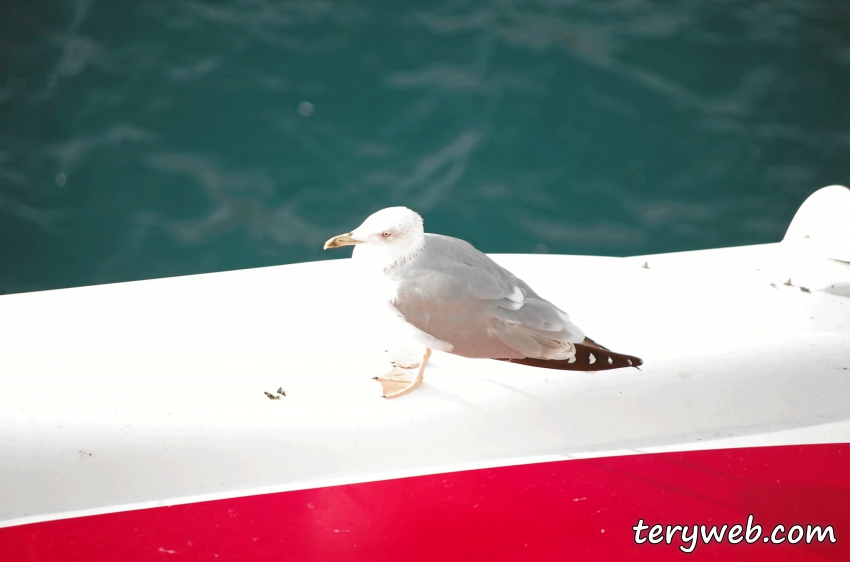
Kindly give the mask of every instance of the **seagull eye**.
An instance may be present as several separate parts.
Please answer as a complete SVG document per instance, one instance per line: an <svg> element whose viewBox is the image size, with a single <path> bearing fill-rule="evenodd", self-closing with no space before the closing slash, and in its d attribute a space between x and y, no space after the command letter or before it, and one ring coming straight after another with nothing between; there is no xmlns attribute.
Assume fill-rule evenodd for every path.
<svg viewBox="0 0 850 562"><path fill-rule="evenodd" d="M386 232L382 232L381 236L384 238L388 238L392 236L392 233L388 231L384 231Z"/></svg>

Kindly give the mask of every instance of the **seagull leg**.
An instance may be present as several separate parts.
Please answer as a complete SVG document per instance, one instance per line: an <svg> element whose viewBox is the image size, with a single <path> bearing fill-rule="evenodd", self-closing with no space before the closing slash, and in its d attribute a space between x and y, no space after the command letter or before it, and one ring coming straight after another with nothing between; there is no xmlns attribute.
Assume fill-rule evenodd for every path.
<svg viewBox="0 0 850 562"><path fill-rule="evenodd" d="M410 392L420 385L424 378L424 372L431 354L431 349L427 348L419 364L419 369L415 378L399 367L395 367L388 373L380 377L376 377L372 380L377 380L381 385L384 393L383 398L394 398Z"/></svg>

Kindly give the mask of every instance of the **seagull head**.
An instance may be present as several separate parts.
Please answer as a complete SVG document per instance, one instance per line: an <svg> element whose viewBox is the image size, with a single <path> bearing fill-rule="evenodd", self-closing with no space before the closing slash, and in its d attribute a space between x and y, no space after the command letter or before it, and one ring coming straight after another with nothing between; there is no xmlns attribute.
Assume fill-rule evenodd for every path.
<svg viewBox="0 0 850 562"><path fill-rule="evenodd" d="M370 247L371 252L377 252L389 258L396 259L414 254L425 245L423 220L419 214L405 207L390 207L378 211L371 215L358 227L350 232L333 237L325 243L324 249L350 245L363 245L363 248Z"/></svg>

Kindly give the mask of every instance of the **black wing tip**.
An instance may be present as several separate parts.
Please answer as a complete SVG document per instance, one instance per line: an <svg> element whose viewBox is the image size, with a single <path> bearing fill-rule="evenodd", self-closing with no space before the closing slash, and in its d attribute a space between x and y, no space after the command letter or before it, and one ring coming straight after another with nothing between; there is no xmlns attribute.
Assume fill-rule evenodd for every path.
<svg viewBox="0 0 850 562"><path fill-rule="evenodd" d="M584 346L578 343L575 358L572 362L568 360L554 360L534 358L523 358L519 359L495 358L498 360L516 363L534 367L561 370L565 370L585 372L593 372L631 367L638 368L644 364L643 360L637 357L618 353L594 347Z"/></svg>

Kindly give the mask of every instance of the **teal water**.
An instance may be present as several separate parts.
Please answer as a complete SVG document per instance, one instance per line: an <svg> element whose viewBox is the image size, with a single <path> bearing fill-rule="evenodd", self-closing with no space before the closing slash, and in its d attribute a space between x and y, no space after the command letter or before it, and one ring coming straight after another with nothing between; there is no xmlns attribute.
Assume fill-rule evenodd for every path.
<svg viewBox="0 0 850 562"><path fill-rule="evenodd" d="M0 291L7 293L344 257L349 252L322 253L324 239L355 227L367 214L389 205L407 205L425 216L427 230L466 238L485 251L629 255L777 241L804 197L823 185L850 181L850 3L829 0L655 2L643 0L359 2L247 0L200 1L4 0L0 9Z"/></svg>

